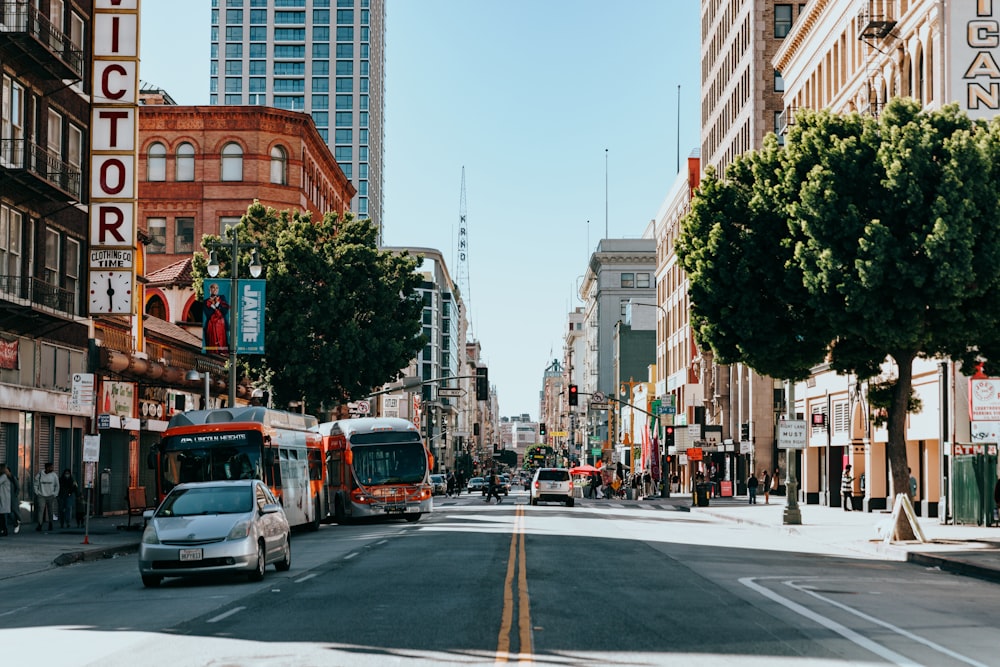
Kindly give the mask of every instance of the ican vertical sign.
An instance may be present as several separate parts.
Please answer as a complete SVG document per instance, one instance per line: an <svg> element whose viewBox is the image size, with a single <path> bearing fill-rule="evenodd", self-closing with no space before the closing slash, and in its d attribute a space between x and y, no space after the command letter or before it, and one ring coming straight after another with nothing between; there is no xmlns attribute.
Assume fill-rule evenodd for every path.
<svg viewBox="0 0 1000 667"><path fill-rule="evenodd" d="M947 100L957 102L971 118L990 119L1000 113L1000 66L997 59L1000 54L1000 0L950 0L945 3L947 14L946 32L947 58L949 68Z"/></svg>
<svg viewBox="0 0 1000 667"><path fill-rule="evenodd" d="M89 278L90 314L132 314L134 310L135 279L137 167L138 133L138 73L139 0L95 0L93 20L93 85L90 171L91 175L89 240L90 248ZM104 258L115 255L119 260L109 264Z"/></svg>

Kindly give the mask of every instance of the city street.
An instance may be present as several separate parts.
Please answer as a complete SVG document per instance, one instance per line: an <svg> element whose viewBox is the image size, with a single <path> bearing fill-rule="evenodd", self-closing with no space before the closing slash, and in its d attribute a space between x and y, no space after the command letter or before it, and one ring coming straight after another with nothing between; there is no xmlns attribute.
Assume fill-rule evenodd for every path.
<svg viewBox="0 0 1000 667"><path fill-rule="evenodd" d="M238 577L210 581L167 579L159 590L145 589L139 580L134 553L0 579L0 634L6 658L46 665L318 665L517 664L725 665L995 665L997 584L860 551L854 543L838 546L827 539L675 506L583 500L573 509L554 504L529 507L524 491L515 491L501 504L485 504L479 495L435 499L435 511L414 524L400 522L324 527L317 533L295 534L292 570L278 574L272 567L259 585ZM731 512L756 510L730 500ZM874 521L879 517L862 515L851 520ZM803 512L829 512L829 508L806 508Z"/></svg>

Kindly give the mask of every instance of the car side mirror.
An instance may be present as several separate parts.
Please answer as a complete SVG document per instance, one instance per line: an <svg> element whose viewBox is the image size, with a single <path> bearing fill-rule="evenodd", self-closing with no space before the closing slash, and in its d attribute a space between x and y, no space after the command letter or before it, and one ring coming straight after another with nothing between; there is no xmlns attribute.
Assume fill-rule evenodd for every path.
<svg viewBox="0 0 1000 667"><path fill-rule="evenodd" d="M261 514L267 514L280 512L282 508L279 504L275 503L270 503L264 505L261 509Z"/></svg>

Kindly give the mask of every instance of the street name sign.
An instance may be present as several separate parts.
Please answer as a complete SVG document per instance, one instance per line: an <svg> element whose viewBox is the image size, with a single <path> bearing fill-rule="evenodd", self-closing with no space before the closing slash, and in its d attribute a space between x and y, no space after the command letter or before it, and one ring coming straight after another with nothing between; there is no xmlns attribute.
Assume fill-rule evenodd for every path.
<svg viewBox="0 0 1000 667"><path fill-rule="evenodd" d="M456 398L460 397L464 395L464 390L460 388L451 388L443 387L438 390L438 396L446 398Z"/></svg>

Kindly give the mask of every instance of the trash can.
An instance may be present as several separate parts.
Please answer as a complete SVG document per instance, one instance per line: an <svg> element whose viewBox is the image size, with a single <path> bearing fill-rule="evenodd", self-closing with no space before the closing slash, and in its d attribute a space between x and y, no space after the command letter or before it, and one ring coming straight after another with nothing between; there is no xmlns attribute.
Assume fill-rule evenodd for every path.
<svg viewBox="0 0 1000 667"><path fill-rule="evenodd" d="M701 507L709 507L709 500L710 484L706 483L698 483L696 486L695 505Z"/></svg>

